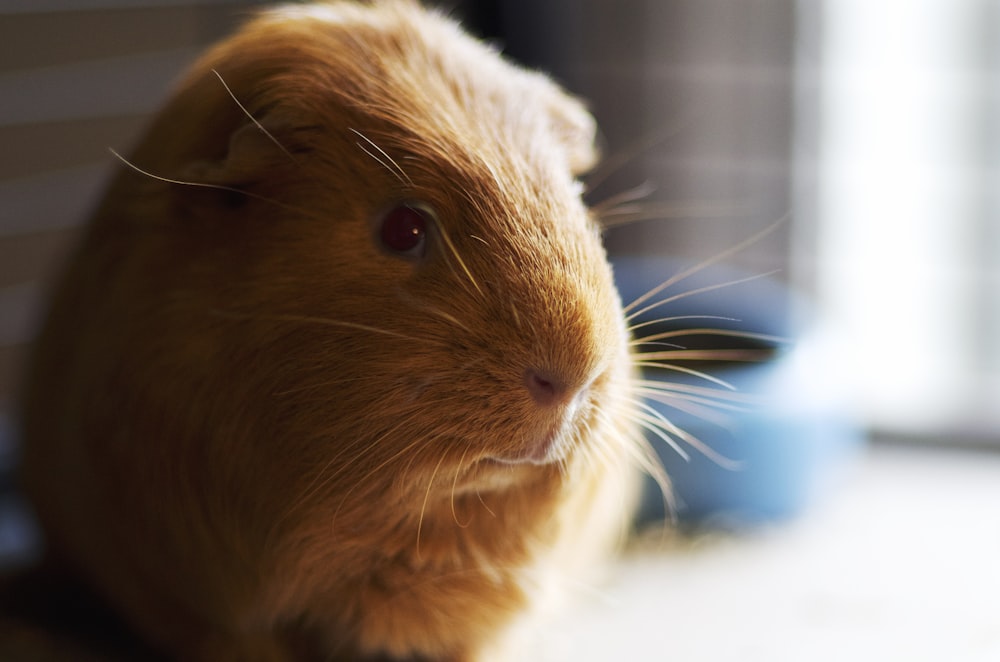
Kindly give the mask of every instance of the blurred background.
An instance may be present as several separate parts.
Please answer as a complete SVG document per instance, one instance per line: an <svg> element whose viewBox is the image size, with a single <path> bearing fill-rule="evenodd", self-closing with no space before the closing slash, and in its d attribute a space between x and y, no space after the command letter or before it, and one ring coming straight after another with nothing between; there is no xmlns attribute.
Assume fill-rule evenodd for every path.
<svg viewBox="0 0 1000 662"><path fill-rule="evenodd" d="M854 561L883 558L868 574L824 556L835 577L873 579L913 548L929 550L932 569L965 568L968 590L946 596L979 615L963 621L963 648L945 647L949 659L985 659L1000 650L997 559L1000 553L1000 323L1000 0L449 0L440 4L519 62L548 71L589 103L600 124L607 163L587 195L596 204L642 190L641 214L653 218L608 231L607 245L622 274L638 274L625 288L659 280L726 251L781 219L778 228L708 272L718 283L752 274L767 276L747 289L738 285L697 312L748 319L750 329L786 335L794 342L779 351L763 387L793 403L754 427L758 436L781 438L786 445L764 453L765 463L815 444L823 451L759 476L757 484L727 498L750 501L791 475L807 477L765 515L799 514L807 492L822 480L831 447L869 449L854 470L853 496L831 525L895 551L882 558L877 550L845 552ZM113 163L107 148L127 150L180 71L208 44L237 26L259 2L159 0L0 0L0 435L6 463L14 450L13 408L18 368L38 316L43 288L97 198ZM930 570L921 559L878 593L842 595L832 585L805 600L816 625L857 613L901 636L904 628L949 620L935 611L914 615L890 596L920 601L913 589ZM741 478L704 474L695 466L690 483L718 492ZM784 554L834 549L818 534L787 543ZM754 603L732 592L743 576L720 573L733 581L716 595L752 612ZM761 642L756 659L826 659L782 654ZM778 612L802 616L793 591ZM899 659L932 659L924 642ZM747 576L777 571L773 561L746 570ZM942 538L916 535L927 527L940 529ZM756 583L746 590L767 593L774 585ZM892 640L868 651L894 652ZM635 265L662 264L662 274ZM767 559L787 558L769 547ZM741 555L726 547L726 562ZM680 565L697 577L700 567Z"/></svg>
<svg viewBox="0 0 1000 662"><path fill-rule="evenodd" d="M1000 193L998 187L1000 3L988 0L918 0L872 4L857 0L622 0L454 0L443 4L475 31L529 66L545 69L588 101L599 120L607 160L618 163L590 194L595 203L638 187L648 187L647 209L668 220L634 224L608 234L608 245L615 255L658 253L703 258L725 250L776 220L787 217L787 224L728 261L752 272L776 274L816 304L813 312L848 351L854 392L866 423L880 434L951 444L997 446L1000 441ZM107 148L126 150L179 73L207 44L229 31L259 2L154 0L0 0L0 410L9 408L18 361L30 336L41 287L91 207L113 162Z"/></svg>

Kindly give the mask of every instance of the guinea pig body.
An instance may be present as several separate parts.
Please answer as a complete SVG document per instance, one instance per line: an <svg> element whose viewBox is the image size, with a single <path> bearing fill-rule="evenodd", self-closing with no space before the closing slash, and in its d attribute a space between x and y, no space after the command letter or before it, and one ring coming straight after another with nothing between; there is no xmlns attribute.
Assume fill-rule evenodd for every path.
<svg viewBox="0 0 1000 662"><path fill-rule="evenodd" d="M344 659L479 660L500 649L520 614L528 613L555 576L607 548L626 526L631 455L640 441L633 422L628 334L595 221L582 202L577 177L594 163L592 120L582 107L543 77L512 66L441 18L410 2L290 6L265 13L196 63L113 182L59 284L31 361L24 397L24 479L54 552L102 592L148 640L181 659L226 660Z"/></svg>

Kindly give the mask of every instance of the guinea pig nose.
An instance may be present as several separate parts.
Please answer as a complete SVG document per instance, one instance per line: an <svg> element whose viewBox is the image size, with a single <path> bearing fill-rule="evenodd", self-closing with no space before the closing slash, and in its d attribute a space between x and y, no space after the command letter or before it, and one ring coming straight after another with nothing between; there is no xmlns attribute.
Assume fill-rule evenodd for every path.
<svg viewBox="0 0 1000 662"><path fill-rule="evenodd" d="M568 389L559 379L545 372L532 369L527 369L525 376L525 385L530 395L537 404L544 406L550 406L556 404L565 399Z"/></svg>

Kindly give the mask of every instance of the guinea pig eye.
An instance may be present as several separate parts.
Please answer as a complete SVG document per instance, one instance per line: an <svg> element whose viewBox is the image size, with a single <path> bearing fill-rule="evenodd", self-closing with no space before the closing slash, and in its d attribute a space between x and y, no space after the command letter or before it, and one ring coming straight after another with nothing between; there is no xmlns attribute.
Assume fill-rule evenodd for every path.
<svg viewBox="0 0 1000 662"><path fill-rule="evenodd" d="M420 257L424 254L428 230L432 217L428 211L409 205L401 205L391 209L381 218L378 230L378 237L383 247L390 252L404 257Z"/></svg>

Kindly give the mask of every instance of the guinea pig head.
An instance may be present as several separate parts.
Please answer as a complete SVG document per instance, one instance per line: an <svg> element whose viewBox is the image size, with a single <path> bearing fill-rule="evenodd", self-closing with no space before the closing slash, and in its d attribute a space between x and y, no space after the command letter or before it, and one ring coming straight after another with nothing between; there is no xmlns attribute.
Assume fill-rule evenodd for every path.
<svg viewBox="0 0 1000 662"><path fill-rule="evenodd" d="M226 140L190 139L202 152L184 151L176 161L151 165L138 152L139 167L177 172L170 177L221 188L170 186L171 216L184 218L183 242L194 233L202 248L183 252L228 267L211 286L223 293L208 312L226 320L239 364L258 367L272 408L289 411L280 418L285 433L307 442L322 466L380 467L398 483L410 484L412 472L478 467L476 475L516 476L515 466L566 462L593 443L602 408L613 407L622 387L626 332L597 225L582 202L576 176L594 160L593 122L580 104L540 76L511 67L478 43L456 37L454 26L399 5L383 19L401 23L396 30L353 20L354 7L288 9L273 16L265 43L251 30L216 54L192 77L191 89L212 99L200 124ZM221 132L217 117L231 122Z"/></svg>

